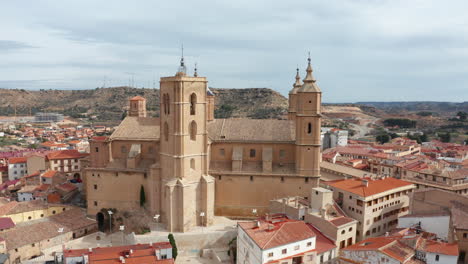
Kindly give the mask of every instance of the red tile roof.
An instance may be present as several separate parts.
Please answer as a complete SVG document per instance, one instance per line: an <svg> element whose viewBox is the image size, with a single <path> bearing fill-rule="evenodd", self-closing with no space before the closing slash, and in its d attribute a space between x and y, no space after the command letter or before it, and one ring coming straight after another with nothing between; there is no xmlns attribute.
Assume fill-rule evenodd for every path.
<svg viewBox="0 0 468 264"><path fill-rule="evenodd" d="M69 183L62 183L64 184L57 185L55 188L62 191L66 192L70 192L76 190L78 187L73 184Z"/></svg>
<svg viewBox="0 0 468 264"><path fill-rule="evenodd" d="M331 182L327 182L328 185L338 189L344 190L358 195L364 197L370 196L397 188L407 186L412 186L412 183L397 179L395 178L390 177L383 179L378 179L374 180L370 179L365 179L369 182L367 187L363 184L363 180L359 179L350 179Z"/></svg>
<svg viewBox="0 0 468 264"><path fill-rule="evenodd" d="M132 98L131 97L130 101L142 101L146 100L146 99L140 96L136 96Z"/></svg>
<svg viewBox="0 0 468 264"><path fill-rule="evenodd" d="M97 141L105 141L109 138L106 136L95 136L91 138L92 140Z"/></svg>
<svg viewBox="0 0 468 264"><path fill-rule="evenodd" d="M453 244L448 243L440 242L432 240L426 240L425 243L425 248L424 246L425 251L435 253L446 255L458 256L458 252L459 252L457 243L451 243Z"/></svg>
<svg viewBox="0 0 468 264"><path fill-rule="evenodd" d="M11 157L13 158L9 158L9 164L27 163L25 162L27 162L27 158L25 157Z"/></svg>
<svg viewBox="0 0 468 264"><path fill-rule="evenodd" d="M53 170L49 170L43 174L42 175L43 178L50 178L54 177L57 173L58 172Z"/></svg>
<svg viewBox="0 0 468 264"><path fill-rule="evenodd" d="M47 157L49 160L64 159L76 159L84 157L85 155L81 153L74 149L72 150L62 150L53 152L48 154Z"/></svg>
<svg viewBox="0 0 468 264"><path fill-rule="evenodd" d="M336 248L335 242L328 238L320 232L317 228L310 224L308 224L309 228L316 234L316 245L315 249L317 252L317 254L321 254L321 253L329 251L334 248Z"/></svg>
<svg viewBox="0 0 468 264"><path fill-rule="evenodd" d="M260 226L256 227L256 221L237 223L251 239L262 249L267 249L311 238L317 235L311 230L307 224L302 221L292 220L285 217L281 217L279 218L274 218L273 221L266 221L263 219L259 219Z"/></svg>
<svg viewBox="0 0 468 264"><path fill-rule="evenodd" d="M125 263L136 264L144 263L153 264L173 264L175 260L171 259L158 260L155 255L155 250L160 249L170 249L171 247L170 242L157 242L159 243L147 244L142 244L100 248L93 248L90 253L89 249L67 250L64 253L64 259L78 257L85 255L88 255L90 264L94 263L105 264L113 264L122 263L119 259L121 256L125 256ZM131 249L134 253L129 253Z"/></svg>
<svg viewBox="0 0 468 264"><path fill-rule="evenodd" d="M8 229L11 228L15 227L15 225L11 218L9 217L1 217L0 220L0 230Z"/></svg>

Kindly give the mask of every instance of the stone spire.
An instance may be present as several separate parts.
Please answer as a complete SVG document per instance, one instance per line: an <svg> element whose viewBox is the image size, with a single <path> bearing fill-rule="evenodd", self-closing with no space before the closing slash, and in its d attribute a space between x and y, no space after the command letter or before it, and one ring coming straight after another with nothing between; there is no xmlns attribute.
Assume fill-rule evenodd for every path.
<svg viewBox="0 0 468 264"><path fill-rule="evenodd" d="M311 64L310 52L309 54L308 61L308 65L306 71L306 76L303 81L304 83L302 86L297 92L321 92L320 88L317 86L316 81L312 73L313 72Z"/></svg>
<svg viewBox="0 0 468 264"><path fill-rule="evenodd" d="M299 73L299 68L297 68L296 71L297 71L295 79L296 79L295 83L293 85L293 89L288 93L291 94L296 94L298 89L301 88L302 85L301 80Z"/></svg>
<svg viewBox="0 0 468 264"><path fill-rule="evenodd" d="M184 50L183 45L182 43L181 52L182 53L181 56L180 65L178 69L178 71L176 75L185 75L186 73L186 68L184 60Z"/></svg>

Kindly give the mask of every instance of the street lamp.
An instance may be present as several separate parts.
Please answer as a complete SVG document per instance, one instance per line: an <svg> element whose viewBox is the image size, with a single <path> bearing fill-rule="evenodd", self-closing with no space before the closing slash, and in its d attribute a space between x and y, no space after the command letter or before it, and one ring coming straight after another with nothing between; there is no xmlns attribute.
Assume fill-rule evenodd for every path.
<svg viewBox="0 0 468 264"><path fill-rule="evenodd" d="M60 245L64 244L63 243L62 233L64 232L64 228L59 228L58 231L60 238Z"/></svg>
<svg viewBox="0 0 468 264"><path fill-rule="evenodd" d="M124 232L125 226L124 225L120 225L119 229L122 233L122 245L124 245Z"/></svg>
<svg viewBox="0 0 468 264"><path fill-rule="evenodd" d="M157 214L152 218L154 218L156 223L155 227L155 231L156 233L157 229L158 224L157 226L160 216L161 215Z"/></svg>
<svg viewBox="0 0 468 264"><path fill-rule="evenodd" d="M203 220L205 216L205 212L201 212L200 214L201 220L202 230L202 234L203 232L204 221Z"/></svg>
<svg viewBox="0 0 468 264"><path fill-rule="evenodd" d="M112 216L113 212L110 210L108 210L109 218L110 219L109 232L112 233Z"/></svg>
<svg viewBox="0 0 468 264"><path fill-rule="evenodd" d="M61 259L63 262L63 256L64 252L62 244L63 243L62 238L62 233L64 232L64 228L59 228L58 231L60 239L60 247L62 247L62 254Z"/></svg>

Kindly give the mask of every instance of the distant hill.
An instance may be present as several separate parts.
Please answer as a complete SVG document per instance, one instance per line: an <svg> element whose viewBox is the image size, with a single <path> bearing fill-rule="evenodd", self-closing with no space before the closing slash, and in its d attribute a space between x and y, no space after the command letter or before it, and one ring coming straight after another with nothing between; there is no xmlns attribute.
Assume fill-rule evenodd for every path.
<svg viewBox="0 0 468 264"><path fill-rule="evenodd" d="M152 116L157 116L159 112L159 89L153 89L122 87L112 87L110 88L100 88L84 90L41 90L37 91L18 89L0 89L0 115L15 115L27 115L39 112L57 112L74 117L97 115L97 120L106 121L119 121L127 107L129 98L138 95L147 98L147 109ZM238 89L225 89L209 88L215 93L216 117L241 117L264 118L280 118L287 110L287 99L276 91L266 88Z"/></svg>
<svg viewBox="0 0 468 264"><path fill-rule="evenodd" d="M357 102L356 104L362 105L371 106L382 109L388 112L405 110L408 111L428 111L441 113L445 112L449 112L468 111L468 102L454 103L456 102L445 102L423 101L410 101L406 102L402 101L403 102Z"/></svg>

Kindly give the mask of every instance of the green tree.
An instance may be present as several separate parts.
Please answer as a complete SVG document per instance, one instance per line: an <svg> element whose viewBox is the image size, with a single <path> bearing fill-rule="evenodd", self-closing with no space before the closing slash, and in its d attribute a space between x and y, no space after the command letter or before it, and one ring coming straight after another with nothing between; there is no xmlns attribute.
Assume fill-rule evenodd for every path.
<svg viewBox="0 0 468 264"><path fill-rule="evenodd" d="M143 207L145 205L146 201L146 197L144 187L145 186L141 185L140 192L140 206Z"/></svg>
<svg viewBox="0 0 468 264"><path fill-rule="evenodd" d="M439 136L440 140L443 142L447 143L451 141L451 136L449 132L445 132L447 133L440 133Z"/></svg>
<svg viewBox="0 0 468 264"><path fill-rule="evenodd" d="M460 120L465 120L467 119L467 115L468 115L466 112L463 112L461 111L457 113L457 117L458 116Z"/></svg>
<svg viewBox="0 0 468 264"><path fill-rule="evenodd" d="M174 237L172 233L171 233L168 235L168 239L172 247L172 256L175 261L178 254L178 251L176 243Z"/></svg>
<svg viewBox="0 0 468 264"><path fill-rule="evenodd" d="M390 141L390 136L387 134L380 134L382 135L378 135L377 134L376 139L380 144L383 144Z"/></svg>
<svg viewBox="0 0 468 264"><path fill-rule="evenodd" d="M125 119L126 115L127 117L127 112L125 111L122 113L121 120Z"/></svg>

